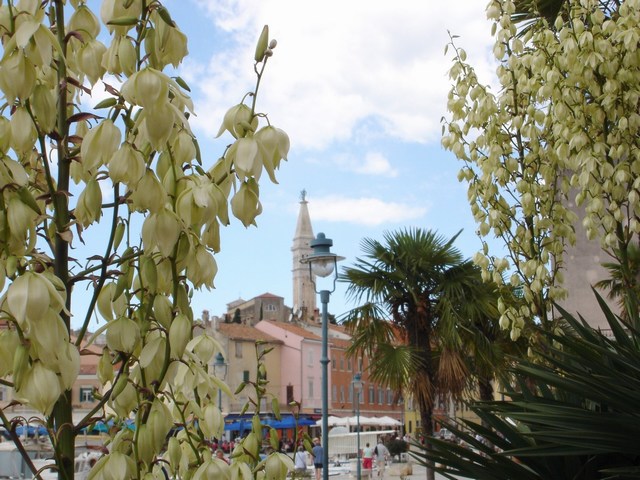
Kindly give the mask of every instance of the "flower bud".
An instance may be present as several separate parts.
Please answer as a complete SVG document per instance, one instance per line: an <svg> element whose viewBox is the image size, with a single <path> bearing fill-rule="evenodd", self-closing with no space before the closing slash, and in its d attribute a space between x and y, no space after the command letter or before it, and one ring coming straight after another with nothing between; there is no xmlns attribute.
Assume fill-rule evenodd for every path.
<svg viewBox="0 0 640 480"><path fill-rule="evenodd" d="M164 20L156 19L155 39L151 42L145 42L145 47L154 67L160 70L169 64L177 68L183 59L188 54L187 43L187 38L184 33L174 26L169 25Z"/></svg>
<svg viewBox="0 0 640 480"><path fill-rule="evenodd" d="M236 461L230 467L230 475L232 479L237 480L254 480L254 477L249 466L246 462L242 462Z"/></svg>
<svg viewBox="0 0 640 480"><path fill-rule="evenodd" d="M261 148L256 140L253 136L247 136L236 141L229 150L228 155L232 159L236 170L236 174L241 181L248 177L254 177L259 180L262 169L263 161Z"/></svg>
<svg viewBox="0 0 640 480"><path fill-rule="evenodd" d="M112 362L112 358L107 348L104 348L97 367L97 374L98 378L102 385L104 385L108 382L113 381L114 375L113 367Z"/></svg>
<svg viewBox="0 0 640 480"><path fill-rule="evenodd" d="M249 124L254 130L258 125L258 118L255 116L252 117L251 110L247 105L242 103L230 108L225 114L222 124L216 136L217 139L224 131L228 131L236 138L243 137L247 130L245 125Z"/></svg>
<svg viewBox="0 0 640 480"><path fill-rule="evenodd" d="M242 447L248 454L254 458L258 458L259 454L260 445L257 437L255 431L251 431L243 440L242 443Z"/></svg>
<svg viewBox="0 0 640 480"><path fill-rule="evenodd" d="M171 357L175 359L180 359L182 356L187 345L191 339L192 335L192 323L185 314L178 314L171 323L169 331L169 338L171 350Z"/></svg>
<svg viewBox="0 0 640 480"><path fill-rule="evenodd" d="M274 452L268 456L265 462L265 478L268 480L279 480L285 478L289 472L293 470L294 466L290 458L286 455L279 452Z"/></svg>
<svg viewBox="0 0 640 480"><path fill-rule="evenodd" d="M68 341L63 343L57 356L58 358L58 365L62 390L71 390L72 387L80 372L80 354L77 347Z"/></svg>
<svg viewBox="0 0 640 480"><path fill-rule="evenodd" d="M152 68L147 67L131 75L123 85L121 89L121 93L125 100L134 105L138 105L144 108L151 108L168 103L169 85L169 78L163 73Z"/></svg>
<svg viewBox="0 0 640 480"><path fill-rule="evenodd" d="M60 383L55 372L46 368L41 362L37 361L32 364L31 368L26 372L19 388L16 388L16 396L27 403L35 409L45 415L49 415L53 408L61 393Z"/></svg>
<svg viewBox="0 0 640 480"><path fill-rule="evenodd" d="M250 180L243 182L239 190L234 196L231 201L232 211L235 217L242 221L245 227L255 224L255 219L262 211L262 207L259 200L258 184L252 178Z"/></svg>
<svg viewBox="0 0 640 480"><path fill-rule="evenodd" d="M12 373L15 353L20 341L17 331L14 329L2 329L0 332L0 378L5 377Z"/></svg>
<svg viewBox="0 0 640 480"><path fill-rule="evenodd" d="M92 86L103 76L106 70L102 64L102 60L107 50L104 44L97 40L90 40L84 43L77 55L77 61L79 69L89 80Z"/></svg>
<svg viewBox="0 0 640 480"><path fill-rule="evenodd" d="M31 320L36 321L44 317L49 308L51 301L50 290L48 285L48 281L43 275L30 271L28 271L17 277L8 288L6 295L6 299L9 310L18 321Z"/></svg>
<svg viewBox="0 0 640 480"><path fill-rule="evenodd" d="M142 13L142 0L135 0L126 2L119 0L103 0L100 10L100 15L103 22L111 33L115 32L120 35L125 35L128 31L136 26L136 24L126 25L116 25L109 23L113 20L120 18L138 18Z"/></svg>
<svg viewBox="0 0 640 480"><path fill-rule="evenodd" d="M26 100L31 94L35 86L36 74L35 66L31 62L20 49L16 49L8 55L4 57L0 64L0 88L4 93L7 101L12 102L17 98L21 100Z"/></svg>
<svg viewBox="0 0 640 480"><path fill-rule="evenodd" d="M136 442L138 459L148 465L153 461L155 453L153 442L153 435L149 423L138 425L137 429Z"/></svg>
<svg viewBox="0 0 640 480"><path fill-rule="evenodd" d="M195 288L199 288L204 286L208 289L214 288L214 279L217 272L217 265L214 257L203 245L198 245L195 249L195 253L190 256L187 265L187 278L193 283Z"/></svg>
<svg viewBox="0 0 640 480"><path fill-rule="evenodd" d="M113 451L99 459L89 473L87 480L112 480L130 478L136 478L137 470L134 460L120 451Z"/></svg>
<svg viewBox="0 0 640 480"><path fill-rule="evenodd" d="M147 169L131 196L132 203L135 209L142 211L148 210L153 213L158 212L162 209L164 209L167 202L167 194L152 170Z"/></svg>
<svg viewBox="0 0 640 480"><path fill-rule="evenodd" d="M207 247L211 249L217 254L220 250L220 230L218 222L214 218L214 220L207 224L206 228L203 233L201 240Z"/></svg>
<svg viewBox="0 0 640 480"><path fill-rule="evenodd" d="M112 394L109 400L109 404L116 414L124 418L128 418L130 414L137 405L137 397L135 388L131 383L127 382L121 392L117 394ZM129 477L120 477L124 479Z"/></svg>
<svg viewBox="0 0 640 480"><path fill-rule="evenodd" d="M105 119L95 127L89 130L84 137L81 146L82 167L84 172L90 172L109 162L111 158L118 148L121 140L121 132L113 123L111 119Z"/></svg>
<svg viewBox="0 0 640 480"><path fill-rule="evenodd" d="M163 447L168 434L173 425L172 415L168 407L160 399L156 398L151 407L147 421L147 424L150 428L152 436L152 446L155 454L160 453Z"/></svg>
<svg viewBox="0 0 640 480"><path fill-rule="evenodd" d="M173 157L177 165L188 164L196 157L196 149L193 136L186 130L182 128L175 136L172 142Z"/></svg>
<svg viewBox="0 0 640 480"><path fill-rule="evenodd" d="M269 30L268 25L265 25L261 33L257 43L254 58L256 62L260 62L264 59L265 53L268 47L269 41Z"/></svg>
<svg viewBox="0 0 640 480"><path fill-rule="evenodd" d="M167 296L163 295L157 295L154 299L153 310L156 321L166 329L168 329L171 323L172 313L172 306L171 302Z"/></svg>
<svg viewBox="0 0 640 480"><path fill-rule="evenodd" d="M10 147L11 137L11 125L9 120L4 116L0 116L0 152L5 155Z"/></svg>
<svg viewBox="0 0 640 480"><path fill-rule="evenodd" d="M55 91L44 84L40 84L35 87L31 103L31 107L40 128L44 133L50 133L55 129L57 120L56 101Z"/></svg>
<svg viewBox="0 0 640 480"><path fill-rule="evenodd" d="M287 158L290 145L289 136L282 130L272 126L267 126L257 131L254 137L257 142L263 147L263 151L262 160L271 180L275 183L274 169L279 168L280 161Z"/></svg>
<svg viewBox="0 0 640 480"><path fill-rule="evenodd" d="M221 438L224 427L224 420L218 407L210 403L203 410L199 425L203 433L206 438Z"/></svg>
<svg viewBox="0 0 640 480"><path fill-rule="evenodd" d="M18 242L23 243L26 241L29 234L34 228L33 224L37 214L17 196L11 196L10 200L7 203L7 208L6 212L7 218L7 223L11 237Z"/></svg>
<svg viewBox="0 0 640 480"><path fill-rule="evenodd" d="M207 334L201 334L194 338L188 343L187 348L188 349L193 352L203 365L207 365L211 359L216 348L220 349L219 347L212 337Z"/></svg>
<svg viewBox="0 0 640 480"><path fill-rule="evenodd" d="M85 188L80 195L75 210L75 219L85 228L95 222L99 222L102 211L102 193L97 180L91 179L87 184Z"/></svg>
<svg viewBox="0 0 640 480"><path fill-rule="evenodd" d="M118 56L122 73L127 76L131 76L136 71L137 65L137 55L135 47L132 41L128 36L123 36L118 46Z"/></svg>
<svg viewBox="0 0 640 480"><path fill-rule="evenodd" d="M104 285L100 291L98 295L97 304L98 310L100 314L104 319L108 321L114 319L112 304L112 300L114 291L116 286L115 283L111 282Z"/></svg>
<svg viewBox="0 0 640 480"><path fill-rule="evenodd" d="M84 4L79 4L71 16L68 24L67 31L74 31L79 33L82 35L85 42L91 39L95 39L100 32L100 24L98 19L89 7Z"/></svg>
<svg viewBox="0 0 640 480"><path fill-rule="evenodd" d="M160 377L165 363L166 355L166 338L158 333L160 331L151 331L147 338L147 342L142 350L140 354L139 361L140 367L144 368L145 382L149 384L157 382L160 383L166 379Z"/></svg>
<svg viewBox="0 0 640 480"><path fill-rule="evenodd" d="M131 187L135 187L146 172L146 167L144 159L142 155L132 144L125 142L120 147L113 156L109 162L108 166L109 170L109 175L114 182L121 182Z"/></svg>
<svg viewBox="0 0 640 480"><path fill-rule="evenodd" d="M11 131L10 144L18 155L23 155L29 152L34 148L34 144L37 138L37 132L33 121L26 108L19 106L15 111L10 120Z"/></svg>
<svg viewBox="0 0 640 480"><path fill-rule="evenodd" d="M112 351L117 352L132 353L140 340L140 330L137 324L132 320L126 317L122 316L110 322L106 332L107 345Z"/></svg>
<svg viewBox="0 0 640 480"><path fill-rule="evenodd" d="M161 255L166 258L171 256L180 236L181 228L180 222L174 212L166 208L157 213L153 214L145 219L142 230L142 238L145 251L151 252L156 246Z"/></svg>
<svg viewBox="0 0 640 480"><path fill-rule="evenodd" d="M176 119L176 108L169 103L162 103L144 110L139 117L141 134L147 138L152 146L157 150L163 150L166 146L165 144L171 136Z"/></svg>

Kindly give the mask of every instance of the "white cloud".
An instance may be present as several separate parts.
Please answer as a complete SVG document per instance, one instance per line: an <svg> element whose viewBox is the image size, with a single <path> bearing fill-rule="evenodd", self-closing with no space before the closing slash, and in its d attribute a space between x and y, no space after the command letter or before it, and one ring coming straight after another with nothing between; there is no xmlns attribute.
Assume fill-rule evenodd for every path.
<svg viewBox="0 0 640 480"><path fill-rule="evenodd" d="M375 152L366 153L363 164L355 169L356 173L361 173L373 175L383 175L395 177L399 174L391 165L388 159L382 154Z"/></svg>
<svg viewBox="0 0 640 480"><path fill-rule="evenodd" d="M373 151L367 153L363 156L346 153L335 154L328 158L332 163L341 170L369 176L374 176L397 177L399 172L393 167L388 159L381 153ZM326 164L325 158L320 159L309 158L308 162L318 164Z"/></svg>
<svg viewBox="0 0 640 480"><path fill-rule="evenodd" d="M334 142L351 140L360 122L373 117L384 135L404 141L423 143L439 140L440 119L446 112L446 98L450 83L447 74L452 55L444 56L444 49L449 40L447 30L459 35L458 44L466 49L470 60L480 71L481 77L491 70L489 24L484 15L485 2L474 0L457 0L450 2L405 1L401 5L375 0L327 1L314 3L287 0L196 0L215 19L216 27L227 32L232 47L213 56L207 66L188 64L183 74L199 85L206 97L204 103L198 99L200 115L195 122L209 134L215 134L223 114L226 109L240 100L253 84L251 63L256 40L263 25L269 24L272 37L279 41L267 70L258 100L259 110L269 114L272 122L287 131L292 139L292 147L321 149Z"/></svg>
<svg viewBox="0 0 640 480"><path fill-rule="evenodd" d="M369 226L376 226L386 224L399 224L422 217L427 213L427 208L423 205L417 205L395 202L388 202L381 199L372 197L350 198L342 196L329 196L321 198L315 198L309 204L309 212L314 221L328 221L341 222Z"/></svg>

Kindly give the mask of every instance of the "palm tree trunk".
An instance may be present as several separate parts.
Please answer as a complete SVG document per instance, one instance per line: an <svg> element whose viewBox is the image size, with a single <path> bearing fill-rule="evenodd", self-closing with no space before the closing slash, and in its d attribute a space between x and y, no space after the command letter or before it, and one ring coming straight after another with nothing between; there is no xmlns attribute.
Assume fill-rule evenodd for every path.
<svg viewBox="0 0 640 480"><path fill-rule="evenodd" d="M421 423L425 441L425 447L428 451L432 448L431 439L433 435L433 407L429 406L425 407L421 405L420 410ZM426 476L426 480L435 480L435 472L433 468L433 463L429 460L427 461Z"/></svg>

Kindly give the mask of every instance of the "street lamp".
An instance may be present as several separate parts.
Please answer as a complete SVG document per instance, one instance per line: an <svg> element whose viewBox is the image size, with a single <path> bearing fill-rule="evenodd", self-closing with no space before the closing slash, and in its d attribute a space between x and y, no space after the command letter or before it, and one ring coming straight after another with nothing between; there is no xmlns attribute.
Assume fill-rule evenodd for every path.
<svg viewBox="0 0 640 480"><path fill-rule="evenodd" d="M356 409L357 440L357 474L356 476L357 480L361 480L361 469L360 446L360 394L363 388L363 383L361 379L361 373L356 373L353 378L352 383L353 390L355 399Z"/></svg>
<svg viewBox="0 0 640 480"><path fill-rule="evenodd" d="M221 352L218 352L215 358L214 371L215 375L223 381L226 379L228 365L225 360ZM222 391L220 387L218 390L218 407L222 412Z"/></svg>
<svg viewBox="0 0 640 480"><path fill-rule="evenodd" d="M312 240L309 245L313 249L313 253L301 259L301 263L308 263L310 279L314 286L315 292L319 294L322 306L321 314L322 324L322 356L320 361L322 366L322 440L323 457L322 462L323 467L322 474L323 480L328 480L328 362L328 306L330 295L335 289L337 274L337 261L345 259L331 252L330 248L333 244L332 240L326 237L324 233L318 233L316 239ZM331 290L318 291L314 276L327 277L333 273L333 286Z"/></svg>

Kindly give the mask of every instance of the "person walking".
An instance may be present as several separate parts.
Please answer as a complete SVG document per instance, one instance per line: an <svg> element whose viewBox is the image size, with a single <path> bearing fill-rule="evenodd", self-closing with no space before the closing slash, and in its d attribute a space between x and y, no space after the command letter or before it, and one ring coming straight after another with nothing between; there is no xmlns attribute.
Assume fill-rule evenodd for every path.
<svg viewBox="0 0 640 480"><path fill-rule="evenodd" d="M295 471L300 474L306 473L307 467L307 454L304 449L304 448L301 444L297 450L295 454L294 463Z"/></svg>
<svg viewBox="0 0 640 480"><path fill-rule="evenodd" d="M362 465L364 470L371 470L373 467L373 461L374 451L372 447L371 448L370 443L367 442L365 447L363 450L363 463Z"/></svg>
<svg viewBox="0 0 640 480"><path fill-rule="evenodd" d="M377 473L377 477L382 479L384 477L384 473L386 466L386 462L390 456L389 450L387 448L384 444L381 437L380 437L374 451L376 457Z"/></svg>
<svg viewBox="0 0 640 480"><path fill-rule="evenodd" d="M316 437L313 441L314 445L312 449L312 453L314 466L315 470L315 476L316 480L321 480L321 476L323 467L323 448L320 443L320 439Z"/></svg>

